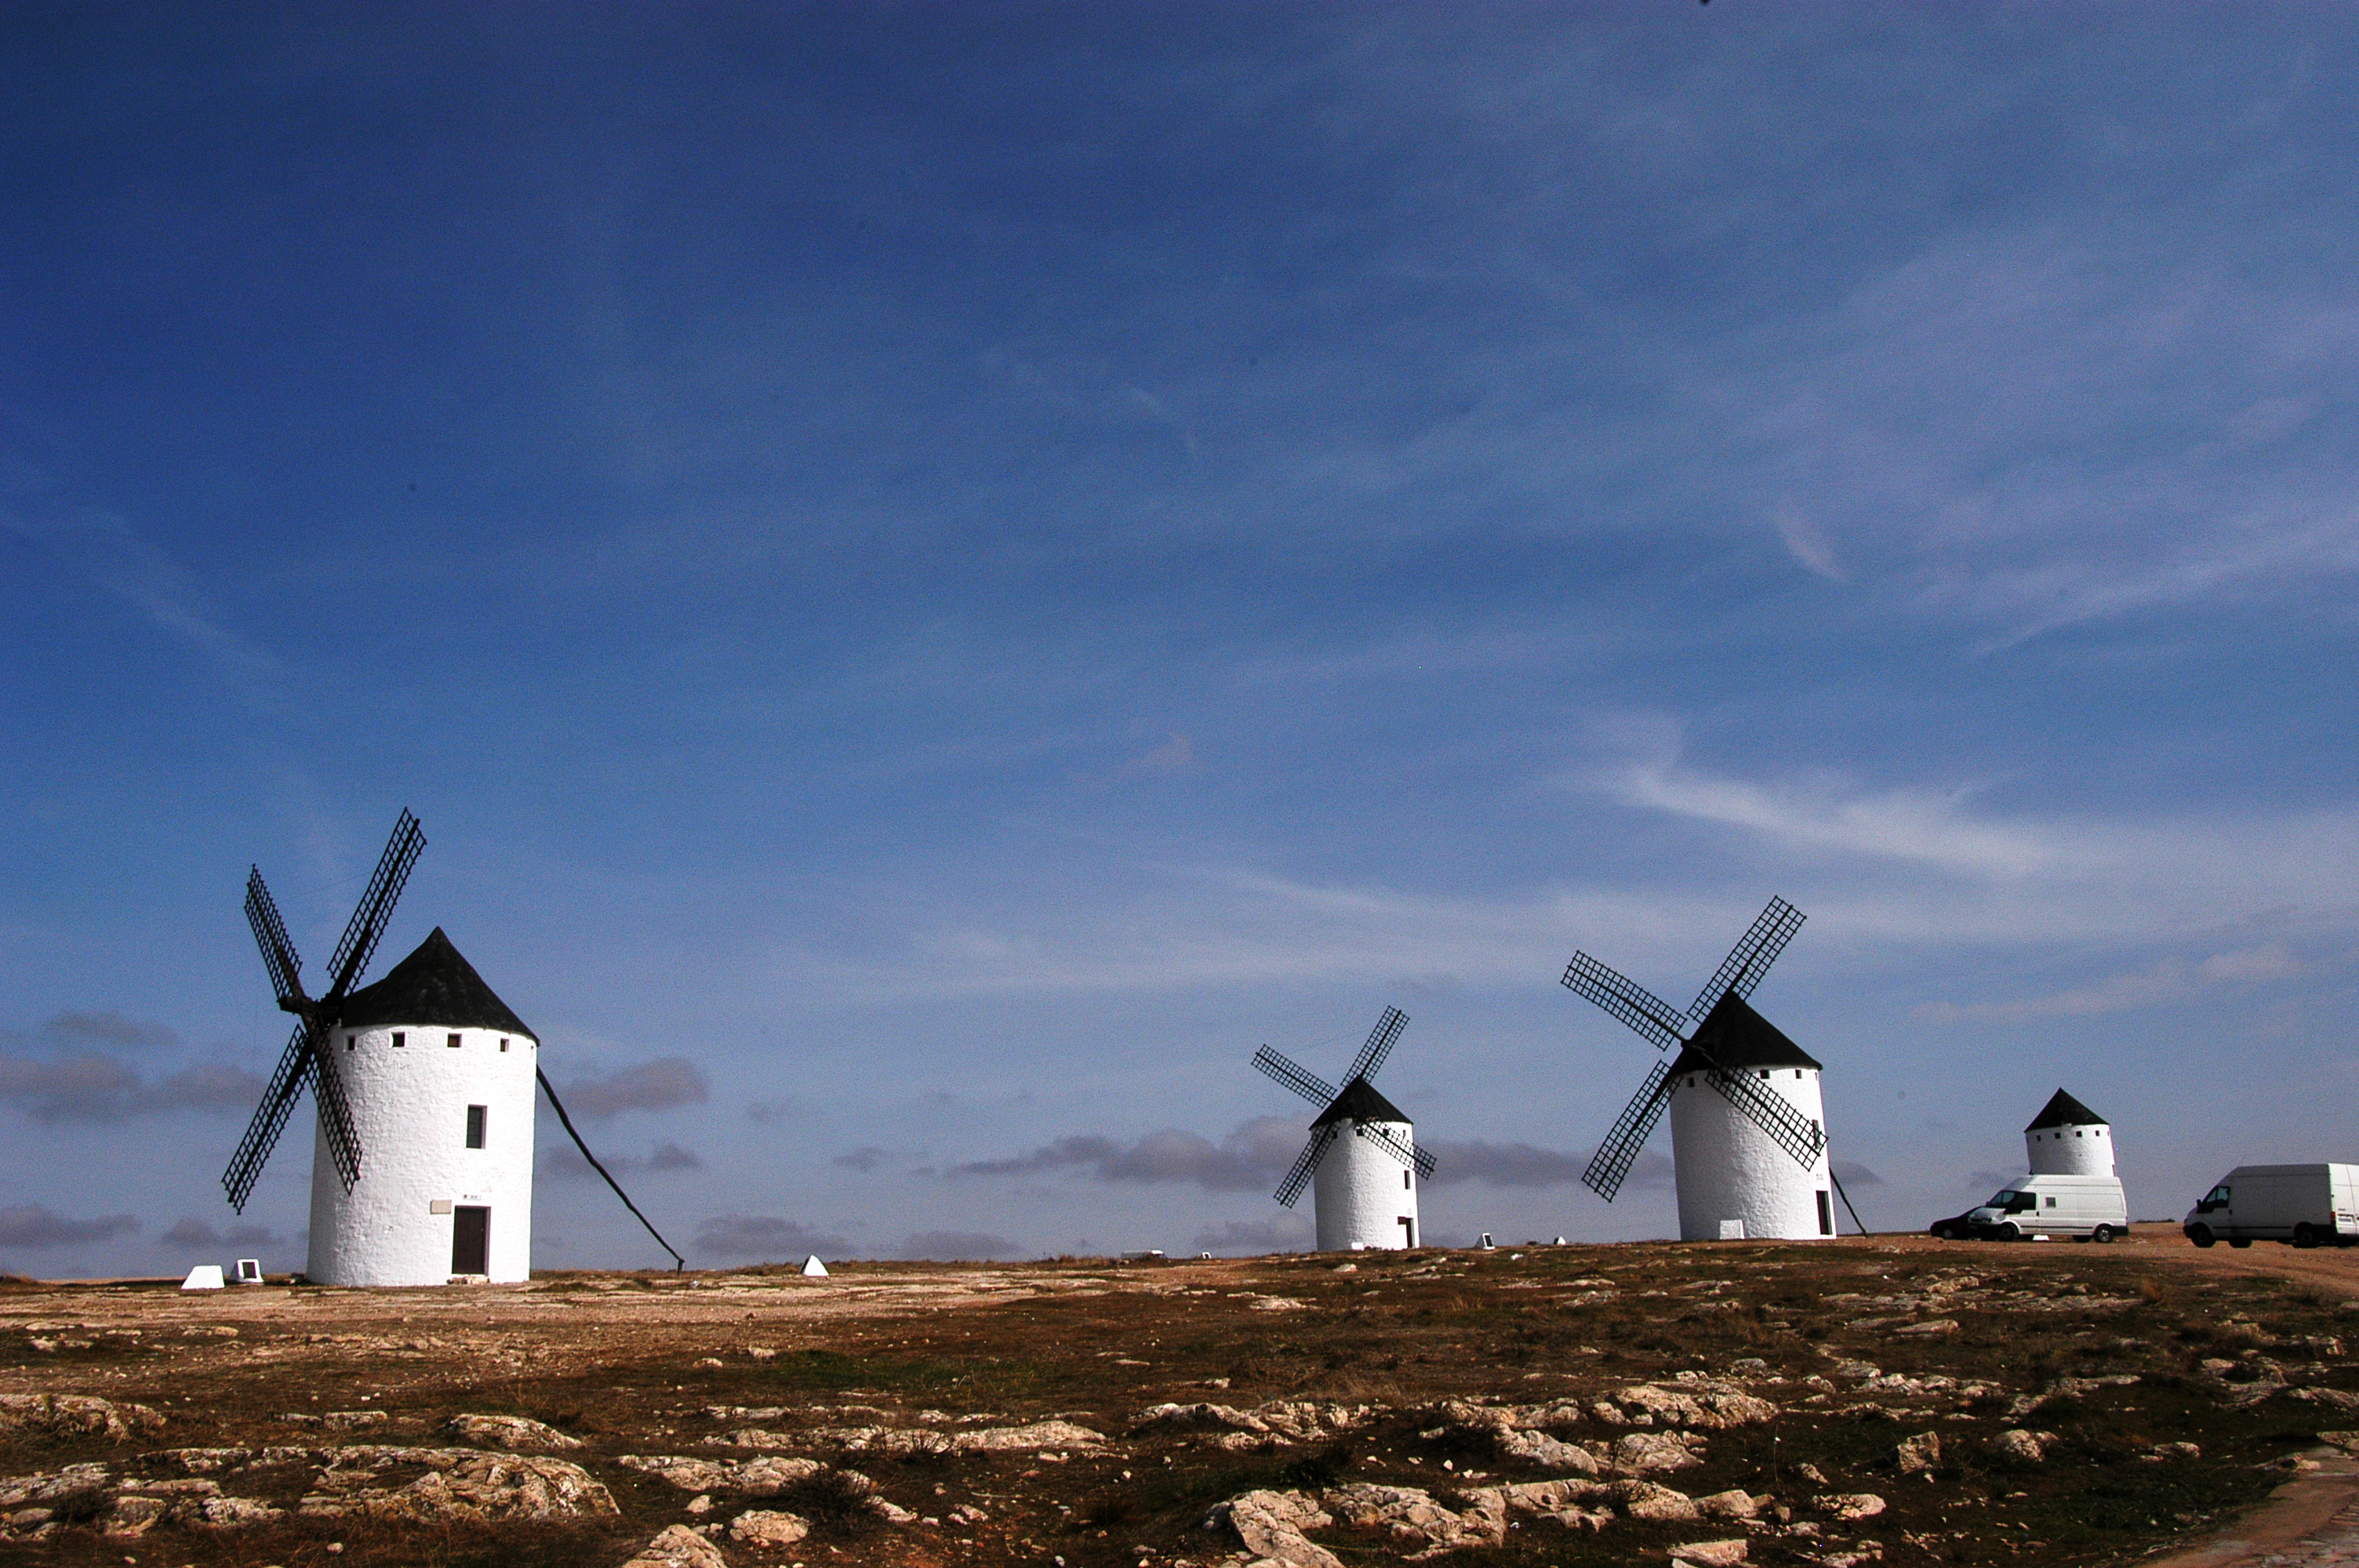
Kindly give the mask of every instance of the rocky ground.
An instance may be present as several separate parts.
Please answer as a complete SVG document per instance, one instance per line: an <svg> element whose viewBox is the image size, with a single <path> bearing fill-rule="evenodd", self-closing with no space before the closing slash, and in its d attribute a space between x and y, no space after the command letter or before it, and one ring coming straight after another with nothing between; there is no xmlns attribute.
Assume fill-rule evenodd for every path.
<svg viewBox="0 0 2359 1568"><path fill-rule="evenodd" d="M525 1286L373 1292L271 1285L198 1296L143 1284L0 1287L0 1562L160 1564L764 1563L1327 1564L1449 1557L1454 1565L1657 1560L1708 1567L2127 1560L2205 1530L2262 1498L2321 1443L2359 1445L2359 1252L2197 1251L2163 1228L2111 1247L1866 1239L1827 1245L1579 1246L1141 1265L1083 1260L1014 1267L846 1266L827 1281L786 1271L546 1277Z"/></svg>

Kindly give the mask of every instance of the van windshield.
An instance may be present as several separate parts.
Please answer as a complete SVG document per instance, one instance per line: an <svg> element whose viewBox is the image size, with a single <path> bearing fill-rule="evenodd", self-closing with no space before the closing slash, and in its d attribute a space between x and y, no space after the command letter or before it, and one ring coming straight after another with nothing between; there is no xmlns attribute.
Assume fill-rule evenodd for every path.
<svg viewBox="0 0 2359 1568"><path fill-rule="evenodd" d="M1994 1195L1987 1206L2007 1213L2020 1213L2031 1210L2037 1206L2037 1196L2033 1193L2005 1189Z"/></svg>

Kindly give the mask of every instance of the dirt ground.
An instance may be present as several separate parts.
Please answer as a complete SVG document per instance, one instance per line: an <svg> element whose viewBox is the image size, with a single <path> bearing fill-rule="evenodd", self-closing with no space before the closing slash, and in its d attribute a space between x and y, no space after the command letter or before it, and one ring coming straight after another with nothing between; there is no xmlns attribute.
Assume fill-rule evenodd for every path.
<svg viewBox="0 0 2359 1568"><path fill-rule="evenodd" d="M1832 1243L1628 1244L1136 1264L1081 1259L1017 1266L845 1265L823 1281L782 1269L673 1275L550 1274L526 1285L377 1292L275 1285L188 1295L159 1282L0 1286L0 1563L619 1565L659 1541L661 1563L1205 1564L1269 1558L1302 1568L1425 1556L1479 1565L1680 1560L1703 1567L2128 1561L2218 1527L2286 1481L2302 1453L2359 1424L2359 1250L2193 1249L2169 1227L2141 1227L2114 1246L1859 1238Z"/></svg>

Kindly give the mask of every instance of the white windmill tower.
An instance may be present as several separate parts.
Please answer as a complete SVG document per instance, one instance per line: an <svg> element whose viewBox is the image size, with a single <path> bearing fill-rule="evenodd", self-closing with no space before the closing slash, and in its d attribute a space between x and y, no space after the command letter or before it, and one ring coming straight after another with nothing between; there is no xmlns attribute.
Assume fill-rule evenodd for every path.
<svg viewBox="0 0 2359 1568"><path fill-rule="evenodd" d="M1389 1006L1353 1061L1341 1090L1264 1044L1252 1058L1254 1066L1323 1109L1311 1125L1310 1140L1274 1195L1280 1204L1290 1208L1315 1175L1316 1246L1321 1251L1416 1248L1419 1242L1418 1179L1430 1177L1435 1164L1430 1154L1416 1146L1410 1119L1374 1088L1371 1080L1385 1062L1407 1021L1407 1016Z"/></svg>
<svg viewBox="0 0 2359 1568"><path fill-rule="evenodd" d="M348 1190L332 1162L324 1122L314 1158L308 1277L321 1283L368 1285L440 1284L457 1278L518 1282L529 1278L538 1037L496 995L439 928L379 981L349 994L328 1044L337 1064L355 1133L371 1158Z"/></svg>
<svg viewBox="0 0 2359 1568"><path fill-rule="evenodd" d="M440 1284L465 1278L516 1282L529 1278L536 1082L591 1164L614 1184L575 1132L538 1065L538 1041L438 928L379 982L354 990L425 840L418 821L406 810L329 966L332 980L322 997L309 998L299 981L300 960L256 868L249 878L245 907L282 1008L299 1018L262 1101L223 1179L233 1207L242 1211L304 1087L313 1086L318 1105L307 1276L319 1284L387 1286Z"/></svg>
<svg viewBox="0 0 2359 1568"><path fill-rule="evenodd" d="M2117 1176L2110 1125L2060 1087L2025 1130L2029 1171L2032 1174L2080 1175L2108 1178Z"/></svg>
<svg viewBox="0 0 2359 1568"><path fill-rule="evenodd" d="M1830 1168L1820 1080L1821 1065L1748 1005L1746 999L1805 918L1782 899L1773 899L1684 1013L1585 954L1577 952L1563 976L1563 984L1601 1006L1662 1050L1680 1045L1676 1060L1657 1063L1582 1173L1584 1184L1610 1202L1666 1108L1672 1116L1675 1173L1682 1239L1813 1238L1835 1235L1832 1197L1843 1193Z"/></svg>

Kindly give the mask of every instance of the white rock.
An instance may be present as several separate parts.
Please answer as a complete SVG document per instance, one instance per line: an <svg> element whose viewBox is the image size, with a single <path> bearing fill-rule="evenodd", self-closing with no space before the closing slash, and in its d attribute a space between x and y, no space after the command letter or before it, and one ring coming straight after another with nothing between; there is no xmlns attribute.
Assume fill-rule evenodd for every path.
<svg viewBox="0 0 2359 1568"><path fill-rule="evenodd" d="M1258 1490L1242 1494L1217 1506L1206 1522L1211 1529L1225 1526L1235 1533L1254 1561L1274 1563L1283 1568L1343 1568L1338 1558L1309 1540L1303 1531L1332 1524L1332 1518L1301 1493Z"/></svg>
<svg viewBox="0 0 2359 1568"><path fill-rule="evenodd" d="M750 1510L731 1522L729 1535L733 1541L756 1547L781 1548L801 1541L810 1531L809 1522L796 1514L781 1510Z"/></svg>
<svg viewBox="0 0 2359 1568"><path fill-rule="evenodd" d="M512 1452L545 1453L582 1449L582 1441L537 1421L516 1416L473 1414L457 1414L443 1424L443 1433L481 1447L506 1449ZM365 1412L383 1420L383 1412Z"/></svg>
<svg viewBox="0 0 2359 1568"><path fill-rule="evenodd" d="M1942 1452L1939 1433L1928 1432L1908 1439L1897 1445L1896 1453L1900 1472L1905 1475L1929 1470L1939 1465Z"/></svg>
<svg viewBox="0 0 2359 1568"><path fill-rule="evenodd" d="M1864 1493L1822 1495L1812 1498L1812 1506L1840 1520L1849 1521L1873 1517L1885 1511L1886 1501L1876 1494Z"/></svg>
<svg viewBox="0 0 2359 1568"><path fill-rule="evenodd" d="M1701 1440L1681 1433L1658 1433L1641 1432L1629 1433L1617 1440L1613 1449L1615 1467L1628 1474L1646 1474L1698 1466L1703 1462L1697 1451L1701 1445Z"/></svg>
<svg viewBox="0 0 2359 1568"><path fill-rule="evenodd" d="M727 1568L727 1561L719 1549L702 1536L685 1525L672 1524L658 1534L639 1553L624 1564L621 1568Z"/></svg>

